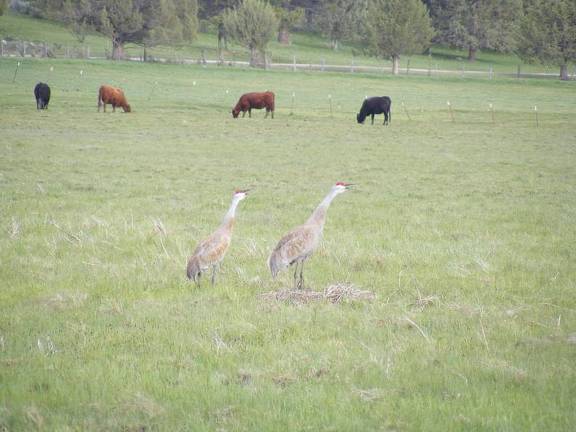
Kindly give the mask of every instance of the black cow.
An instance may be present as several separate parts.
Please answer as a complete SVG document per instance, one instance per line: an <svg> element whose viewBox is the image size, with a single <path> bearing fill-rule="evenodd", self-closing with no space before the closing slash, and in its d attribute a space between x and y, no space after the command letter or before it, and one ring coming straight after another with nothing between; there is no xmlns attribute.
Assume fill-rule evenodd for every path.
<svg viewBox="0 0 576 432"><path fill-rule="evenodd" d="M48 104L50 100L50 88L47 84L39 82L34 89L34 94L36 99L37 105L37 109L39 110L48 108Z"/></svg>
<svg viewBox="0 0 576 432"><path fill-rule="evenodd" d="M361 107L360 111L357 115L357 123L363 124L366 118L369 114L371 117L371 124L374 124L374 114L384 114L384 125L388 125L391 121L391 100L387 95L382 97L371 97L366 99L363 103Z"/></svg>

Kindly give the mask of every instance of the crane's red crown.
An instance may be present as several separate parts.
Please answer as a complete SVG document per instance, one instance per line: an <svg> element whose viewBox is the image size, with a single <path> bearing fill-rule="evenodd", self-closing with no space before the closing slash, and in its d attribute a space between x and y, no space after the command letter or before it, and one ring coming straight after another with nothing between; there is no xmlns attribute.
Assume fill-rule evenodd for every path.
<svg viewBox="0 0 576 432"><path fill-rule="evenodd" d="M234 194L238 194L241 193L248 194L246 193L250 190L248 189L243 190L237 189L236 189L234 193Z"/></svg>
<svg viewBox="0 0 576 432"><path fill-rule="evenodd" d="M353 185L350 183L341 182L337 182L336 185L339 186L343 186L345 187Z"/></svg>

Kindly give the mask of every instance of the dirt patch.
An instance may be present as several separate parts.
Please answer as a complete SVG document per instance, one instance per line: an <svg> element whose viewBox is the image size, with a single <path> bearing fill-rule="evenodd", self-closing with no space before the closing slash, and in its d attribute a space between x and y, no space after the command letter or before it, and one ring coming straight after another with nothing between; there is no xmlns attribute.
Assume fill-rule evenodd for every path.
<svg viewBox="0 0 576 432"><path fill-rule="evenodd" d="M296 304L307 304L312 302L325 301L336 304L348 301L371 301L375 299L375 294L370 291L357 289L353 284L333 284L324 289L324 291L303 290L283 289L260 294L259 297L268 301L275 301Z"/></svg>

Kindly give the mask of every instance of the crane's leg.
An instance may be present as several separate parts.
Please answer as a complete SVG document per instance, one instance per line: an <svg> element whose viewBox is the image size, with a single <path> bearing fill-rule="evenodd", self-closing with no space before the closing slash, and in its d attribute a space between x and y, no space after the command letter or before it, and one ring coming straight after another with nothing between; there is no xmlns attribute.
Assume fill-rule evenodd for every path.
<svg viewBox="0 0 576 432"><path fill-rule="evenodd" d="M194 278L197 288L200 288L200 283L201 273L198 273L195 278L195 280Z"/></svg>
<svg viewBox="0 0 576 432"><path fill-rule="evenodd" d="M299 279L298 288L300 289L304 289L304 280L303 275L304 259L301 263Z"/></svg>
<svg viewBox="0 0 576 432"><path fill-rule="evenodd" d="M218 265L216 264L212 266L212 270L211 283L213 287L215 284L217 269Z"/></svg>
<svg viewBox="0 0 576 432"><path fill-rule="evenodd" d="M294 274L294 289L297 289L298 287L298 282L297 278L298 266L299 262L297 260L294 266L295 267Z"/></svg>

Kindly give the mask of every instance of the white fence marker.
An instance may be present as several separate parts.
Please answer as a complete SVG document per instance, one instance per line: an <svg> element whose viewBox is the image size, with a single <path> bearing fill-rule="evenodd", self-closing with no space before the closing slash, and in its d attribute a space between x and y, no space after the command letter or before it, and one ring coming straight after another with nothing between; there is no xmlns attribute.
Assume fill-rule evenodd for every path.
<svg viewBox="0 0 576 432"><path fill-rule="evenodd" d="M454 117L451 103L449 102L451 101L447 101L447 104L449 111L450 118L453 123L454 121Z"/></svg>

